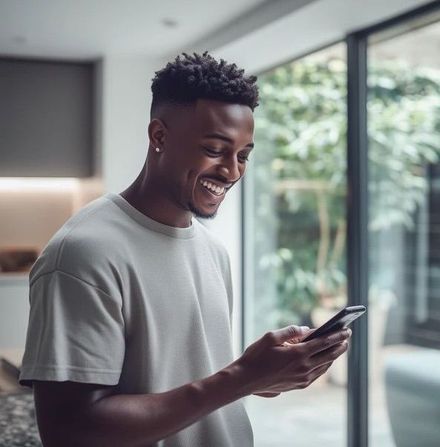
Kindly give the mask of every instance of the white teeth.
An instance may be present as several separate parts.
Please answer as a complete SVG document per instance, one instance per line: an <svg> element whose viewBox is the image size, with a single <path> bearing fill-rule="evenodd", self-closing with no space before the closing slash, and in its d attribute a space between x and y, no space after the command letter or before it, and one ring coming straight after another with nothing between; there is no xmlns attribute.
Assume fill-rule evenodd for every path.
<svg viewBox="0 0 440 447"><path fill-rule="evenodd" d="M200 180L200 183L208 189L214 192L219 195L223 194L225 189L224 187L221 187L214 184L208 181L204 180Z"/></svg>

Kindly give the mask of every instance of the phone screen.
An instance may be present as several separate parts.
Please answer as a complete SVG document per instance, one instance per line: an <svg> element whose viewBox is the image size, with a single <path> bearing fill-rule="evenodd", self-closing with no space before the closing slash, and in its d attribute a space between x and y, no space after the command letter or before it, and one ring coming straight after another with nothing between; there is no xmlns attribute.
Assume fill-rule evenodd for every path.
<svg viewBox="0 0 440 447"><path fill-rule="evenodd" d="M303 338L302 342L308 341L337 330L347 327L356 319L366 312L366 307L362 305L358 306L353 306L347 307L343 309L333 317L317 329L304 339Z"/></svg>

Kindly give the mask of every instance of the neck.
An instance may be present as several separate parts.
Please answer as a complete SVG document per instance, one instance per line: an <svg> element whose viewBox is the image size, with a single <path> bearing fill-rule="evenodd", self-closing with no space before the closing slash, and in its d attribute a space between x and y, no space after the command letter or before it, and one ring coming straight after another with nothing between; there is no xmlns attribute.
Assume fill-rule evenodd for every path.
<svg viewBox="0 0 440 447"><path fill-rule="evenodd" d="M162 185L158 182L150 175L148 175L148 167L147 161L142 170L136 179L127 189L119 194L136 209L148 217L163 224L175 227L184 228L191 226L192 213L188 210L181 209L164 194Z"/></svg>

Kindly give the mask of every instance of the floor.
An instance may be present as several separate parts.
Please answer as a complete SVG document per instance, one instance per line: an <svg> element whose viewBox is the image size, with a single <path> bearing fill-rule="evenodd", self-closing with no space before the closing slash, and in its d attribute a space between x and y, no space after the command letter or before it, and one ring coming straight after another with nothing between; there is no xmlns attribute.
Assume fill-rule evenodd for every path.
<svg viewBox="0 0 440 447"><path fill-rule="evenodd" d="M267 399L254 396L245 399L245 405L252 423L254 433L255 447L307 447L311 446L342 447L346 446L346 422L347 418L346 387L329 383L328 379L323 377L311 385L308 389L292 391L275 398ZM379 380L370 388L370 445L377 447L395 447L389 424L383 386Z"/></svg>

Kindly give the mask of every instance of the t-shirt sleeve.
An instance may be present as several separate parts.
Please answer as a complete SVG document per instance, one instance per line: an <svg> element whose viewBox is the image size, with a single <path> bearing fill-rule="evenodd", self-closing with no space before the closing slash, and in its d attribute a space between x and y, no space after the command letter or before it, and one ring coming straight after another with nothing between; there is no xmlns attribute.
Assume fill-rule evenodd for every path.
<svg viewBox="0 0 440 447"><path fill-rule="evenodd" d="M122 300L111 296L100 288L70 274L58 270L42 275L30 285L30 311L25 350L19 380L20 385L32 386L32 380L66 381L112 385L118 384L125 352L124 320L122 313Z"/></svg>

